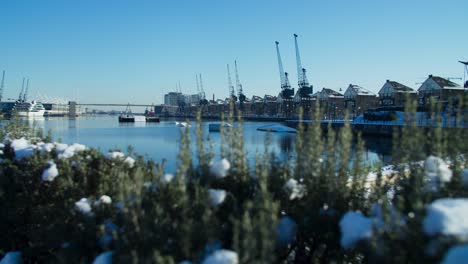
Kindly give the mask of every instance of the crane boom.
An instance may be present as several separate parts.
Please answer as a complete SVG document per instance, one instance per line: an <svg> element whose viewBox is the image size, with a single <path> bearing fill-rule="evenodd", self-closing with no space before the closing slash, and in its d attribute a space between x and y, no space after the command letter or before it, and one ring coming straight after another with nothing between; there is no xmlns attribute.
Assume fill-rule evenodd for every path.
<svg viewBox="0 0 468 264"><path fill-rule="evenodd" d="M302 66L299 50L298 45L297 39L298 35L296 34L294 34L295 42L296 58L297 64L298 82L299 88L308 87L309 85L306 75L306 71Z"/></svg>
<svg viewBox="0 0 468 264"><path fill-rule="evenodd" d="M24 86L25 82L25 78L23 76L22 86L19 96L18 101L19 101L21 102L23 98Z"/></svg>
<svg viewBox="0 0 468 264"><path fill-rule="evenodd" d="M201 72L199 75L200 86L201 98L203 100L207 99L205 97L205 94L203 86L202 77Z"/></svg>
<svg viewBox="0 0 468 264"><path fill-rule="evenodd" d="M25 102L27 101L27 97L29 88L29 79L28 77L27 82L24 94L23 95L23 101Z"/></svg>
<svg viewBox="0 0 468 264"><path fill-rule="evenodd" d="M237 63L235 59L235 72L236 82L236 86L238 90L238 95L241 96L239 95L243 94L242 84L240 82L238 72Z"/></svg>
<svg viewBox="0 0 468 264"><path fill-rule="evenodd" d="M231 98L234 98L235 96L234 86L232 85L232 81L230 73L230 69L229 64L227 64L228 86Z"/></svg>
<svg viewBox="0 0 468 264"><path fill-rule="evenodd" d="M277 56L279 69L281 86L282 89L290 89L290 87L288 79L286 77L286 72L284 71L281 57L279 49L279 42L277 41L275 41L276 47Z"/></svg>

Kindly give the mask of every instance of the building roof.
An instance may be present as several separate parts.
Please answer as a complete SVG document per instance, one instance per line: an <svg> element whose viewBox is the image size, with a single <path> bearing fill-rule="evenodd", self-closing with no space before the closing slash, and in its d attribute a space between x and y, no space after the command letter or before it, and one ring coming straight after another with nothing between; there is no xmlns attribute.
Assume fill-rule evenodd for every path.
<svg viewBox="0 0 468 264"><path fill-rule="evenodd" d="M339 97L344 95L340 93L331 89L327 88L323 88L321 92L322 93L326 93L328 96L333 97Z"/></svg>
<svg viewBox="0 0 468 264"><path fill-rule="evenodd" d="M277 97L275 96L269 95L265 95L264 97L265 101L276 101L277 99Z"/></svg>
<svg viewBox="0 0 468 264"><path fill-rule="evenodd" d="M412 92L415 90L407 86L402 84L395 81L393 81L387 80L387 81L392 87L396 92Z"/></svg>
<svg viewBox="0 0 468 264"><path fill-rule="evenodd" d="M443 88L446 87L460 87L459 85L446 79L436 76L429 75L429 79L430 78L436 82L439 86Z"/></svg>
<svg viewBox="0 0 468 264"><path fill-rule="evenodd" d="M375 96L375 94L368 90L364 88L357 85L350 84L348 88L348 89L352 89L357 95L368 96Z"/></svg>

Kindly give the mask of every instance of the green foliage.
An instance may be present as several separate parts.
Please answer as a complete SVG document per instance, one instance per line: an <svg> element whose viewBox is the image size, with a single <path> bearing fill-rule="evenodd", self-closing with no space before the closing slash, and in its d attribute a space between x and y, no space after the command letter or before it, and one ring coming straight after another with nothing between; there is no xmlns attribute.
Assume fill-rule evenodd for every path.
<svg viewBox="0 0 468 264"><path fill-rule="evenodd" d="M348 121L340 130L333 130L329 124L325 134L321 122L300 123L296 138L294 159L283 163L267 150L257 155L255 164L248 164L244 147L241 114L235 121L232 107L226 122L237 124L231 129L222 128L221 157L215 157L208 137L203 136L199 114L196 130L196 163L193 162L189 128L182 129L177 171L171 181L164 171L164 165L148 161L129 149L128 153L136 162L132 165L119 158L111 159L93 148L82 151L68 159L60 158L57 151L38 151L23 159L15 159L15 153L7 141L0 158L0 232L4 239L0 240L0 255L13 250L21 251L26 262L90 263L101 251L114 250L114 261L125 263L177 263L184 260L199 263L217 248L233 249L238 254L240 263L356 263L379 262L385 263L438 262L451 244L459 242L440 237L429 238L421 231L426 205L438 197L466 197L468 192L461 179L462 168L466 168L467 140L465 131L458 129L443 130L435 126L441 122L437 113L444 113L444 107L432 104L434 128L427 133L419 127L415 118L416 105L409 103L407 107L407 126L394 135L394 155L396 171L390 175L384 175L378 170L376 180L370 181L367 176L370 170L363 161L364 139L353 132ZM368 216L376 204L382 208L382 221L385 228L376 228L371 239L363 241L351 250L344 250L340 244L341 234L339 222L347 211L359 211ZM432 154L451 161L454 178L437 193L424 191L425 177L420 161ZM51 138L31 129L18 119L6 124L0 136L12 139L25 137L34 142L41 141L50 142ZM296 232L286 242L278 240L278 224L285 215L294 220ZM210 174L210 162L224 158L230 161L231 168L225 178L217 178ZM51 182L42 181L41 176L51 160L57 165L59 175ZM210 189L223 189L228 194L220 205L210 203ZM77 210L75 203L85 197L91 202L92 214L84 214ZM112 204L96 203L103 194L112 197ZM461 110L454 113L457 122L467 121ZM313 112L316 120L320 119L320 105ZM456 103L458 109L466 109L466 101ZM431 255L426 252L433 244L437 244ZM403 219L405 225L397 225Z"/></svg>

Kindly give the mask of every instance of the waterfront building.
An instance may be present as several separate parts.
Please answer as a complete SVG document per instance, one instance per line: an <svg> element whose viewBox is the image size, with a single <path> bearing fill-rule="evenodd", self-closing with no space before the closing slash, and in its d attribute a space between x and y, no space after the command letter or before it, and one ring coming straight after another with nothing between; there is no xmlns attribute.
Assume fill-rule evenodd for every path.
<svg viewBox="0 0 468 264"><path fill-rule="evenodd" d="M455 102L461 97L465 95L468 90L468 88L461 87L461 86L451 81L437 76L429 75L428 77L422 84L418 90L418 101L421 106L425 106L430 103L430 98L432 98L436 101L446 103L450 100Z"/></svg>
<svg viewBox="0 0 468 264"><path fill-rule="evenodd" d="M278 108L277 97L275 96L269 95L265 95L263 99L264 105L264 114L272 116L277 116L278 112Z"/></svg>
<svg viewBox="0 0 468 264"><path fill-rule="evenodd" d="M323 112L324 119L344 119L344 95L334 90L327 88L323 88L321 91L316 93L315 96L320 102L320 106Z"/></svg>
<svg viewBox="0 0 468 264"><path fill-rule="evenodd" d="M346 90L344 94L344 100L345 108L349 113L351 118L354 118L361 114L365 111L370 108L376 107L378 104L378 99L376 95L370 91L358 85L350 84Z"/></svg>
<svg viewBox="0 0 468 264"><path fill-rule="evenodd" d="M296 93L294 97L294 106L297 113L297 110L301 107L306 115L310 113L314 108L313 107L315 103L316 99L313 95L313 89L312 85L308 86L304 86L299 89Z"/></svg>
<svg viewBox="0 0 468 264"><path fill-rule="evenodd" d="M178 92L170 92L164 95L164 104L166 105L175 106L179 106L180 102L183 101L184 101L184 97L182 93Z"/></svg>
<svg viewBox="0 0 468 264"><path fill-rule="evenodd" d="M379 102L380 106L404 106L406 100L413 100L417 98L417 94L415 90L407 86L397 82L396 81L386 80L385 84L382 87L378 93L379 97Z"/></svg>
<svg viewBox="0 0 468 264"><path fill-rule="evenodd" d="M277 98L278 106L278 112L284 117L291 117L294 112L294 89L289 88L287 89L282 89L282 91L278 94Z"/></svg>

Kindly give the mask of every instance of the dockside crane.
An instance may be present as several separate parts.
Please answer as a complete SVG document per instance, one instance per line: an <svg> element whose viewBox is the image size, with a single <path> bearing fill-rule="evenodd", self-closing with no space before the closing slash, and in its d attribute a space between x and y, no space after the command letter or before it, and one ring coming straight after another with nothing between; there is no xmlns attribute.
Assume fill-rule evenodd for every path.
<svg viewBox="0 0 468 264"><path fill-rule="evenodd" d="M207 101L206 96L203 85L202 76L200 72L199 76L200 86L200 105L207 105L208 103L208 99Z"/></svg>
<svg viewBox="0 0 468 264"><path fill-rule="evenodd" d="M290 90L291 88L288 78L288 73L284 71L282 61L280 54L279 47L279 42L277 41L275 41L276 47L277 56L279 68L280 75L281 87L282 91L286 90Z"/></svg>
<svg viewBox="0 0 468 264"><path fill-rule="evenodd" d="M313 93L313 88L309 83L306 74L306 69L302 67L302 66L299 49L297 39L298 35L294 33L295 42L296 60L297 64L298 80L299 92L302 98Z"/></svg>
<svg viewBox="0 0 468 264"><path fill-rule="evenodd" d="M237 65L237 61L235 59L235 69L236 85L238 93L238 97L240 106L240 110L242 111L244 110L243 103L245 102L246 98L246 97L243 93L243 88L241 83L240 82Z"/></svg>
<svg viewBox="0 0 468 264"><path fill-rule="evenodd" d="M22 102L23 98L24 87L25 83L25 79L23 76L22 87L18 98L18 102Z"/></svg>
<svg viewBox="0 0 468 264"><path fill-rule="evenodd" d="M466 76L468 75L468 61L464 62L462 61L458 61L464 65L464 75L463 80L464 88L468 88L468 80L466 80Z"/></svg>
<svg viewBox="0 0 468 264"><path fill-rule="evenodd" d="M23 102L26 102L27 100L28 93L29 89L29 79L28 77L27 82L24 94L23 95Z"/></svg>
<svg viewBox="0 0 468 264"><path fill-rule="evenodd" d="M4 87L5 71L6 70L3 70L1 83L0 84L0 101L2 101L2 98Z"/></svg>
<svg viewBox="0 0 468 264"><path fill-rule="evenodd" d="M235 95L235 90L233 84L232 86L232 81L230 73L230 68L228 63L227 66L228 87L230 94L230 100L234 101L233 102L237 101L237 97Z"/></svg>

